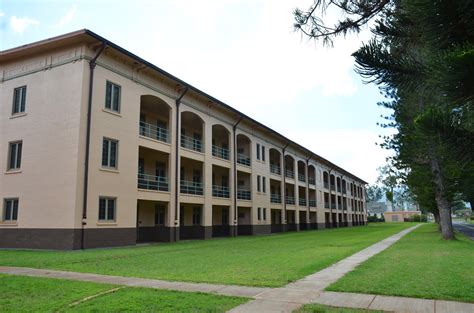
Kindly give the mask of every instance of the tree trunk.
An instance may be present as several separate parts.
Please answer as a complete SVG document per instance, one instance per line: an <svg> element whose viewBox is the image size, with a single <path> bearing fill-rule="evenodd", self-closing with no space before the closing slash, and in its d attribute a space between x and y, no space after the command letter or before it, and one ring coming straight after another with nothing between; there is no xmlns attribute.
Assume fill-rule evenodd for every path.
<svg viewBox="0 0 474 313"><path fill-rule="evenodd" d="M446 196L446 191L440 167L438 160L430 150L431 159L430 157L430 163L431 171L433 176L435 187L435 198L439 212L439 216L441 231L443 239L448 240L454 239L454 234L451 217L451 206Z"/></svg>

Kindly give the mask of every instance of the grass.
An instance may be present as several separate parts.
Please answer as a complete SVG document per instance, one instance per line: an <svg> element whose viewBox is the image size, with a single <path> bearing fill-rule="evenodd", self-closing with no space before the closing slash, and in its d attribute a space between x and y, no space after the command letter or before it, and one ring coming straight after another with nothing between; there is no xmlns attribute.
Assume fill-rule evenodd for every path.
<svg viewBox="0 0 474 313"><path fill-rule="evenodd" d="M409 223L375 223L368 226L282 234L269 236L228 238L204 241L185 241L176 243L124 248L88 250L84 251L32 251L6 250L0 251L0 265L64 270L105 274L181 281L258 286L278 287L318 271L370 245L413 225Z"/></svg>
<svg viewBox="0 0 474 313"><path fill-rule="evenodd" d="M326 306L318 304L308 304L306 305L305 305L301 308L293 312L294 313L383 313L383 311L377 311L360 309L346 308L342 308Z"/></svg>
<svg viewBox="0 0 474 313"><path fill-rule="evenodd" d="M435 224L427 224L410 233L388 249L370 259L335 283L326 288L332 291L339 291L400 296L436 299L455 300L469 302L474 302L474 272L473 268L474 254L474 242L461 234L457 234L457 239L453 241L442 240Z"/></svg>
<svg viewBox="0 0 474 313"><path fill-rule="evenodd" d="M4 275L0 275L0 312L54 312L58 311L89 312L98 311L119 312L224 312L249 300L245 298L241 298L198 293L179 292L141 288L123 288L111 293L103 294L72 306L71 304L90 296L113 289L117 287L113 285L45 278L39 278Z"/></svg>

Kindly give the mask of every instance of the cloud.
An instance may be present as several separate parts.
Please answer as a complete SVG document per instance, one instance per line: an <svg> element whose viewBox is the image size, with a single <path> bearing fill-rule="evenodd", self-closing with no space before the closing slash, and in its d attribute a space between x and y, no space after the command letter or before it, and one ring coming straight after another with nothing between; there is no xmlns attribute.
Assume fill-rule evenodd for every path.
<svg viewBox="0 0 474 313"><path fill-rule="evenodd" d="M61 28L67 24L70 23L74 16L77 10L77 6L75 3L66 13L60 20L57 25L57 26Z"/></svg>
<svg viewBox="0 0 474 313"><path fill-rule="evenodd" d="M11 16L10 21L10 28L15 32L21 34L29 27L31 26L35 26L39 25L39 21L28 17L21 17Z"/></svg>
<svg viewBox="0 0 474 313"><path fill-rule="evenodd" d="M0 17L2 17L6 14L4 12L0 11Z"/></svg>

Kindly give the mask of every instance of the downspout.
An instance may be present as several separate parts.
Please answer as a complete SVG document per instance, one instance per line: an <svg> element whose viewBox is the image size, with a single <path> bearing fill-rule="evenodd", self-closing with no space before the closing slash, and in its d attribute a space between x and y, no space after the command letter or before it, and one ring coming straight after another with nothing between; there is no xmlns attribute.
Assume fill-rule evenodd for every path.
<svg viewBox="0 0 474 313"><path fill-rule="evenodd" d="M313 157L313 153L311 153L311 154L306 160L306 177L307 175L306 180L307 184L306 197L308 209L308 212L307 221L310 220L310 215L309 192L309 160ZM307 228L309 227L308 225Z"/></svg>
<svg viewBox="0 0 474 313"><path fill-rule="evenodd" d="M285 223L286 224L287 224L286 215L286 210L287 206L286 201L286 171L285 154L286 148L289 146L290 142L288 142L282 149L282 156L283 162L282 166L283 182L283 215Z"/></svg>
<svg viewBox="0 0 474 313"><path fill-rule="evenodd" d="M180 178L178 174L179 172L179 162L180 140L179 136L180 130L180 110L179 110L182 98L184 97L188 90L188 86L186 86L182 92L175 101L176 107L176 121L175 119L176 127L176 134L175 157L175 219L174 223L175 229L175 241L178 234L176 227L179 223L178 215L179 209L179 195L180 189L179 180Z"/></svg>
<svg viewBox="0 0 474 313"><path fill-rule="evenodd" d="M94 57L90 60L89 65L90 75L89 79L88 94L87 119L86 130L85 159L84 168L83 200L82 216L81 227L81 243L80 245L81 249L85 249L84 244L85 235L84 226L86 225L87 215L88 189L89 163L90 146L91 126L92 104L93 86L94 72L96 65L96 61L106 47L104 42L101 46Z"/></svg>
<svg viewBox="0 0 474 313"><path fill-rule="evenodd" d="M236 130L238 125L239 125L243 118L241 115L239 119L232 127L233 133L233 162L234 182L233 190L234 192L234 200L233 198L234 206L234 226L238 225L237 224L237 151L236 134ZM234 231L236 231L235 228Z"/></svg>

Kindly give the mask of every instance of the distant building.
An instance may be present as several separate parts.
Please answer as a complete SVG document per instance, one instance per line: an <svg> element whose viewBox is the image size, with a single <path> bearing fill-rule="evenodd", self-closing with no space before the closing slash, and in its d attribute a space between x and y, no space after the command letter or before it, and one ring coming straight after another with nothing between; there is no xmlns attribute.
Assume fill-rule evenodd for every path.
<svg viewBox="0 0 474 313"><path fill-rule="evenodd" d="M384 214L386 223L387 222L404 222L404 220L414 216L415 215L420 215L423 213L420 211L397 211L393 212L385 212Z"/></svg>
<svg viewBox="0 0 474 313"><path fill-rule="evenodd" d="M374 214L379 218L381 218L384 214L386 212L390 211L389 204L390 203L384 202L373 201L367 203L367 211L369 216L373 216Z"/></svg>

